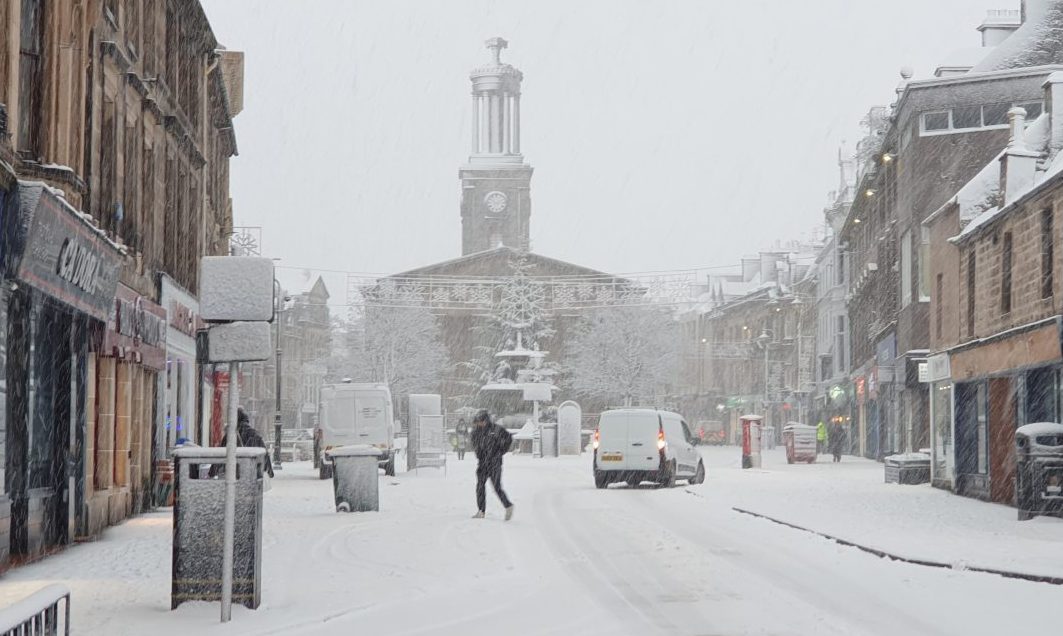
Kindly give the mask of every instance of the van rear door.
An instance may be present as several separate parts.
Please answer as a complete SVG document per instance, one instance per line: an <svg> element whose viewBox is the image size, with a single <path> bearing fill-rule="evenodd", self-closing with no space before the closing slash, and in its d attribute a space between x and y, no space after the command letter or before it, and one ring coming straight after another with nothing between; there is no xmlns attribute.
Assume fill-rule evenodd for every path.
<svg viewBox="0 0 1063 636"><path fill-rule="evenodd" d="M607 411L601 415L598 428L598 443L597 466L599 470L624 470L627 457L628 413L616 411Z"/></svg>
<svg viewBox="0 0 1063 636"><path fill-rule="evenodd" d="M660 455L657 443L661 425L659 414L652 412L634 412L629 414L627 441L627 455L625 468L629 470L649 471L656 470L660 463Z"/></svg>
<svg viewBox="0 0 1063 636"><path fill-rule="evenodd" d="M355 398L355 427L356 444L368 444L383 448L390 448L391 444L390 435L391 428L389 399L384 391L357 391Z"/></svg>

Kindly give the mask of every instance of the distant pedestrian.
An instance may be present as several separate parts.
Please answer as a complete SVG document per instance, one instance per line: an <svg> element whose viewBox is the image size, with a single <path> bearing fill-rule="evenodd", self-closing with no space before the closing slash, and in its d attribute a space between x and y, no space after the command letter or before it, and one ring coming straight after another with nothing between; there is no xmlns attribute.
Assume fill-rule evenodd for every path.
<svg viewBox="0 0 1063 636"><path fill-rule="evenodd" d="M841 460L845 438L845 431L843 425L836 422L831 427L829 434L829 448L833 458L833 462L840 462Z"/></svg>
<svg viewBox="0 0 1063 636"><path fill-rule="evenodd" d="M816 431L817 447L817 454L821 454L825 452L827 448L828 431L824 422L820 420L817 425Z"/></svg>
<svg viewBox="0 0 1063 636"><path fill-rule="evenodd" d="M478 511L472 518L485 518L486 504L486 481L490 479L494 489L505 510L505 518L508 522L512 517L514 507L503 490L501 481L503 458L504 454L509 451L512 444L512 435L503 427L491 421L487 411L482 410L473 418L473 430L471 434L471 445L478 459L476 495Z"/></svg>
<svg viewBox="0 0 1063 636"><path fill-rule="evenodd" d="M272 478L275 476L267 446L260 434L249 424L249 417L242 407L238 407L237 424L237 447L258 447L266 449L265 458L265 472ZM217 463L211 472L212 476L217 474L223 469L223 465ZM227 446L227 434L222 438L221 447Z"/></svg>
<svg viewBox="0 0 1063 636"><path fill-rule="evenodd" d="M456 426L456 447L458 458L459 460L463 460L467 448L469 431L467 423L464 418L460 418Z"/></svg>

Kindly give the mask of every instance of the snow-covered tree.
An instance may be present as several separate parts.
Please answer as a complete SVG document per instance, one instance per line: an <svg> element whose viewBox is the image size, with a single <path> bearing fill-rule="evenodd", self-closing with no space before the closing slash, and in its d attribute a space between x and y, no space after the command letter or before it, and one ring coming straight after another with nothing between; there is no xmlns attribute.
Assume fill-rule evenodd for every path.
<svg viewBox="0 0 1063 636"><path fill-rule="evenodd" d="M348 359L342 367L355 382L381 382L387 384L396 398L411 393L436 391L450 365L447 351L437 319L424 307L386 307L369 305L360 319L361 324L349 328L352 334L361 338L352 338Z"/></svg>
<svg viewBox="0 0 1063 636"><path fill-rule="evenodd" d="M566 357L562 364L568 386L579 395L606 403L630 405L651 401L665 392L665 388L673 382L679 365L680 351L677 325L670 312L640 307L616 307L597 310L586 318L570 341Z"/></svg>

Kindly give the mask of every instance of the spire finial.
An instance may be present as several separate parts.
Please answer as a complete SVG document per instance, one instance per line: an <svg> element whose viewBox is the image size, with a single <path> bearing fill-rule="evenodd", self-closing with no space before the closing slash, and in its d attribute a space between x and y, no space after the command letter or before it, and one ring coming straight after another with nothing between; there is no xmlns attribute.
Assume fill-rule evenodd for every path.
<svg viewBox="0 0 1063 636"><path fill-rule="evenodd" d="M500 37L495 37L488 39L485 43L487 48L491 51L494 65L501 65L500 55L502 49L508 48L508 42L504 39Z"/></svg>

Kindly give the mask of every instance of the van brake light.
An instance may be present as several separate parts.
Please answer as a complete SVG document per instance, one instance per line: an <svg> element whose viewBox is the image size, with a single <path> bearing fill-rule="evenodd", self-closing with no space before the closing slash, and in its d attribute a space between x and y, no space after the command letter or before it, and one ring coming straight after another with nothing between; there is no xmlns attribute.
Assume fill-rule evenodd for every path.
<svg viewBox="0 0 1063 636"><path fill-rule="evenodd" d="M664 431L660 429L658 433L657 445L658 449L663 451L667 445L667 441L665 440Z"/></svg>
<svg viewBox="0 0 1063 636"><path fill-rule="evenodd" d="M600 445L600 430L596 429L594 433L593 445L593 449L597 450Z"/></svg>

